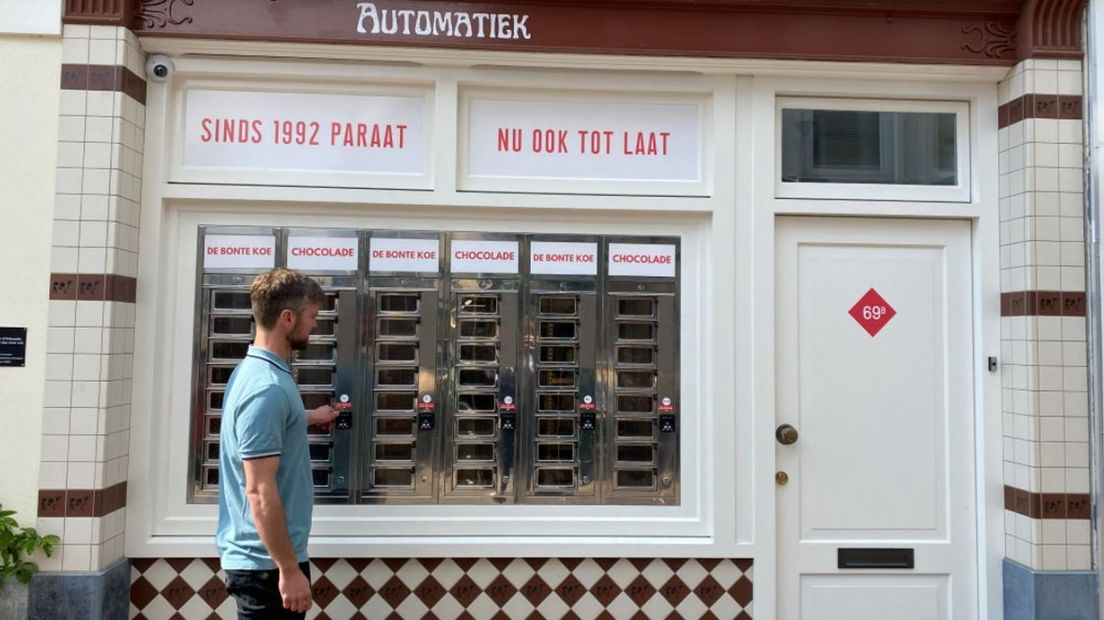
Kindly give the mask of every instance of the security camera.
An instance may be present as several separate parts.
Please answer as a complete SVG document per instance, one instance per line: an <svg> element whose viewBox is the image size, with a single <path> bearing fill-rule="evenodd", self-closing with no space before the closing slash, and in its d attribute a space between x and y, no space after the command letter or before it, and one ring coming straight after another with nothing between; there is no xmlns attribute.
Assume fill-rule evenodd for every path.
<svg viewBox="0 0 1104 620"><path fill-rule="evenodd" d="M166 81L173 71L173 65L172 60L168 57L160 54L151 56L147 59L146 68L147 77L151 80L161 82Z"/></svg>

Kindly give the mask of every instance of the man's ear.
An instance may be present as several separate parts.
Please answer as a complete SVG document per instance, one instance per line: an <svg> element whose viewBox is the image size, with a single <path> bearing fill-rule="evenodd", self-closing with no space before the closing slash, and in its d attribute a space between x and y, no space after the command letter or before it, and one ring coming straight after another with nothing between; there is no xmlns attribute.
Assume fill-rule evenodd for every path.
<svg viewBox="0 0 1104 620"><path fill-rule="evenodd" d="M286 308L281 311L279 317L279 322L283 325L289 328L293 326L295 322L295 313L290 309Z"/></svg>

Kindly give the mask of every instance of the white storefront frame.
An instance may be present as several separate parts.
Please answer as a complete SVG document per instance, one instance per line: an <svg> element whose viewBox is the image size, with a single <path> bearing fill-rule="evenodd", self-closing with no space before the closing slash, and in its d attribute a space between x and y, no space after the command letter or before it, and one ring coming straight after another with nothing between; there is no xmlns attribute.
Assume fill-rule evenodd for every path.
<svg viewBox="0 0 1104 620"><path fill-rule="evenodd" d="M144 39L144 49L174 55L178 73L230 79L277 75L284 80L433 80L433 191L166 183L167 147L176 140L165 112L172 92L151 81L147 105L147 127L137 314L136 367L128 505L127 554L133 557L212 556L213 506L197 506L175 511L159 482L175 477L186 479L186 463L161 458L171 444L164 428L166 387L190 377L191 321L172 320L172 308L191 307L194 280L181 282L181 273L193 272L195 233L180 235L196 223L246 223L253 212L288 214L308 203L333 224L371 228L352 213L365 204L390 206L374 212L384 223L422 229L483 229L478 218L490 229L539 219L620 232L672 231L671 220L701 254L687 264L710 264L709 270L682 275L703 301L696 329L707 348L697 349L683 337L683 376L694 363L705 372L699 387L705 407L698 428L706 447L698 470L684 462L683 476L698 476L700 497L683 503L675 520L644 514L613 529L588 527L585 507L571 507L560 522L577 526L541 536L531 531L532 517L548 509L517 505L508 518L484 523L485 533L364 536L347 516L378 509L364 506L318 506L319 525L310 547L314 556L491 556L741 557L756 561L756 615L774 615L774 341L774 216L782 214L960 218L974 221L974 298L978 452L979 556L983 566L981 604L991 618L1000 617L1000 559L1004 556L999 377L982 368L985 356L999 354L999 251L997 205L997 84L1005 70L996 68L924 66L586 56L587 72L580 72L578 56ZM567 88L586 91L655 92L662 91L712 97L712 192L706 198L553 194L555 183L533 185L530 194L458 191L458 105L461 86ZM776 198L776 99L790 96L959 101L970 104L971 202L923 202ZM416 506L410 518L444 529L453 521L490 516L484 507ZM307 58L358 59L359 64L215 59L202 53Z"/></svg>

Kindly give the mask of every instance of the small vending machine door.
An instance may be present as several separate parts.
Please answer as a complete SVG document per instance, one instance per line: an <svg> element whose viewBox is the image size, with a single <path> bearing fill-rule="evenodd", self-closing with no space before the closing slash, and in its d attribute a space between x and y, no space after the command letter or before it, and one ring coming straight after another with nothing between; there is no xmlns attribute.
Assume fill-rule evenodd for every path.
<svg viewBox="0 0 1104 620"><path fill-rule="evenodd" d="M678 241L673 239L615 239L609 243L607 251L608 272L605 299L607 366L609 370L610 412L606 425L605 456L605 503L653 503L675 505L679 503L678 439L679 435L678 312Z"/></svg>
<svg viewBox="0 0 1104 620"><path fill-rule="evenodd" d="M529 259L525 313L525 340L521 427L525 441L521 448L524 480L521 490L522 501L533 503L589 503L598 499L596 438L600 436L599 421L604 400L599 388L596 363L600 329L598 287L599 244L597 238L556 236L531 238L527 243Z"/></svg>
<svg viewBox="0 0 1104 620"><path fill-rule="evenodd" d="M507 235L452 234L448 239L450 280L447 307L447 341L449 394L445 419L446 426L442 478L442 500L448 502L515 502L515 466L519 411L517 378L519 332L519 238Z"/></svg>
<svg viewBox="0 0 1104 620"><path fill-rule="evenodd" d="M278 231L268 228L224 227L200 227L198 233L197 294L191 442L192 448L190 502L215 503L218 496L221 417L226 385L235 367L245 356L255 334L250 299L250 287L256 275L274 267L277 254Z"/></svg>
<svg viewBox="0 0 1104 620"><path fill-rule="evenodd" d="M441 422L439 409L440 305L442 280L440 276L440 236L432 233L393 233L375 230L369 240L369 272L365 321L369 390L368 399L367 449L362 452L360 461L365 474L360 498L367 503L417 502L430 503L436 500L437 458Z"/></svg>
<svg viewBox="0 0 1104 620"><path fill-rule="evenodd" d="M316 503L344 503L349 501L355 482L352 461L355 439L355 406L364 398L358 393L357 368L358 355L357 324L360 280L357 275L362 242L357 230L289 229L284 230L285 266L313 277L326 293L317 318L317 323L306 348L293 352L291 366L307 411L329 404L341 413L332 425L307 427Z"/></svg>

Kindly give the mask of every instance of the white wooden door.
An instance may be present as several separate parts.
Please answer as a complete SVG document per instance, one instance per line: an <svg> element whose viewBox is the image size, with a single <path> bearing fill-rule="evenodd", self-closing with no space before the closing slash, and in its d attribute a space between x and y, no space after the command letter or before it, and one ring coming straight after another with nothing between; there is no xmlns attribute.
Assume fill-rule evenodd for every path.
<svg viewBox="0 0 1104 620"><path fill-rule="evenodd" d="M784 620L966 620L978 617L971 284L971 225L967 221L796 217L777 221L776 340L776 427L789 424L797 431L776 439L776 475L779 619Z"/></svg>

